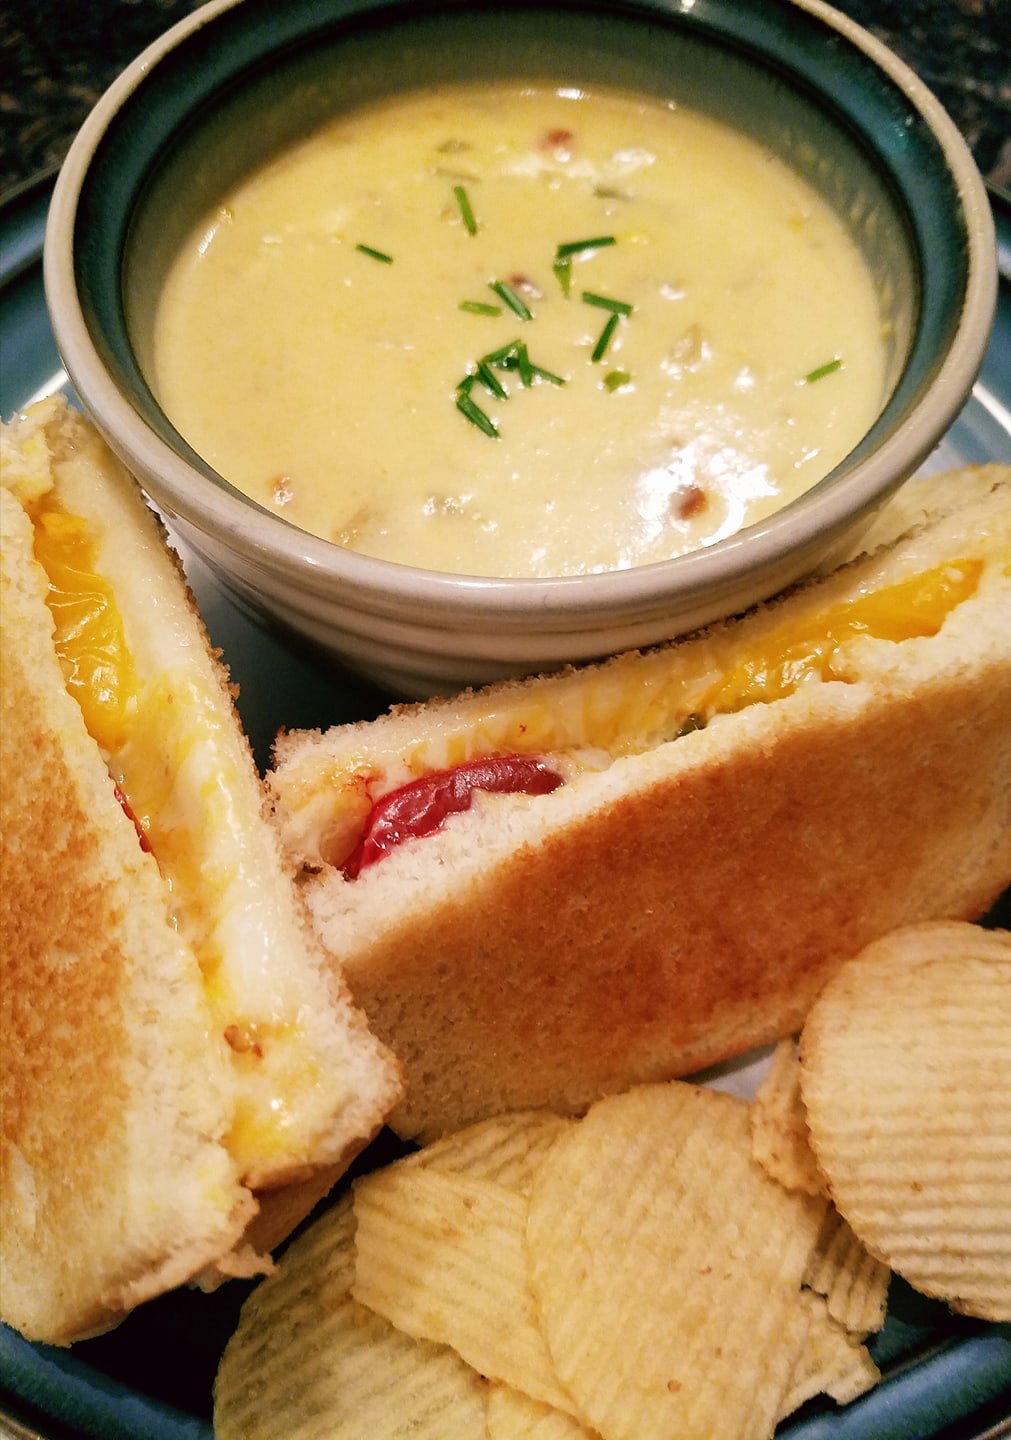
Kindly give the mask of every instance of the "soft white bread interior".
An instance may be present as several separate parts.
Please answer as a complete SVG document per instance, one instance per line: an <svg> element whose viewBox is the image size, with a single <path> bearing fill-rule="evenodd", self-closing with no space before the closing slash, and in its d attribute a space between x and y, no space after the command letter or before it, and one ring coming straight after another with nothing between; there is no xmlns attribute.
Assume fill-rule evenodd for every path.
<svg viewBox="0 0 1011 1440"><path fill-rule="evenodd" d="M263 789L237 720L225 670L214 656L173 552L135 486L90 426L63 401L51 399L3 429L2 873L3 1004L0 1296L3 1318L30 1336L60 1342L103 1327L140 1300L203 1272L242 1273L257 1264L248 1244L277 1241L275 1210L291 1224L290 1198L333 1178L377 1131L401 1088L398 1067L370 1031L312 933L265 811Z"/></svg>
<svg viewBox="0 0 1011 1440"><path fill-rule="evenodd" d="M31 1337L58 1343L103 1327L116 1314L195 1273L235 1245L255 1208L224 1143L231 1115L231 1085L225 1048L210 1045L210 1017L194 956L173 928L164 885L113 794L108 772L63 681L52 642L28 516L1 487L3 632L18 638L3 650L2 799L2 879L0 905L3 941L0 1192L0 1301L4 1319Z"/></svg>
<svg viewBox="0 0 1011 1440"><path fill-rule="evenodd" d="M687 1073L794 1031L834 967L871 939L912 920L978 917L1011 880L1011 470L994 468L980 484L938 485L939 513L894 543L741 618L668 647L532 682L508 682L449 701L403 707L371 724L280 736L270 783L284 839L299 864L314 925L342 962L355 997L404 1064L409 1089L392 1122L403 1134L428 1138L493 1111L541 1105L578 1110L599 1094L645 1080ZM374 800L414 777L482 755L519 752L541 756L566 782L544 797L483 795L435 834L406 842L351 880L340 869Z"/></svg>
<svg viewBox="0 0 1011 1440"><path fill-rule="evenodd" d="M951 514L984 498L997 486L1007 483L1011 470L1007 464L995 463L969 465L915 476L899 487L878 511L850 549L829 568L837 569L844 562L892 544L902 536L942 515Z"/></svg>

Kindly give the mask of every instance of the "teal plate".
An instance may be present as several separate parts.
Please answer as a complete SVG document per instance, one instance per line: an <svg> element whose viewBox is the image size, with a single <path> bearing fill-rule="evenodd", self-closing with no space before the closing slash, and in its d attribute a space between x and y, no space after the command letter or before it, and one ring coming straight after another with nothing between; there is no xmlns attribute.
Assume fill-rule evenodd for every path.
<svg viewBox="0 0 1011 1440"><path fill-rule="evenodd" d="M111 1334L62 1350L32 1344L0 1325L0 1436L7 1418L15 1435L49 1440L211 1440L211 1386L220 1356L250 1285L237 1281L209 1296L181 1290L143 1306ZM1011 1325L987 1325L954 1317L943 1305L927 1301L896 1279L890 1291L887 1323L870 1347L886 1378L873 1392L844 1408L812 1400L777 1432L790 1440L992 1440L1011 1433ZM263 765L281 720L288 726L318 726L375 716L388 699L350 674L327 671L254 625L220 590L210 572L186 556L189 577L214 643L223 649L240 690L239 707L257 759ZM0 213L0 333L4 341L0 373L0 413L6 418L38 396L68 387L46 316L40 254L51 186L43 181L16 194ZM936 469L995 460L1011 463L1011 206L995 196L1002 278L995 329L974 393L925 468ZM393 1156L395 1142L383 1136L360 1164L373 1165ZM1011 928L1011 890L988 919Z"/></svg>

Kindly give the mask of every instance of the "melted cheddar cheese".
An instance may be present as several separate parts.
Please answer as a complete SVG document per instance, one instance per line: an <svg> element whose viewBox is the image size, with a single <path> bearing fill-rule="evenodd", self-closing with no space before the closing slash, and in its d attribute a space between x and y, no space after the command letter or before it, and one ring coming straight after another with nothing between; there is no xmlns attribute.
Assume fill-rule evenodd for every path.
<svg viewBox="0 0 1011 1440"><path fill-rule="evenodd" d="M87 729L106 754L120 748L128 733L130 711L135 703L137 681L120 614L110 586L96 571L94 542L84 521L49 501L34 513L35 555L50 580L47 601L54 620L54 644L63 669L67 687L81 707Z"/></svg>
<svg viewBox="0 0 1011 1440"><path fill-rule="evenodd" d="M787 696L812 675L824 680L848 679L841 656L845 646L858 635L894 642L936 634L951 610L975 593L983 568L982 560L952 562L880 590L873 590L837 604L822 612L786 621L768 636L763 646L745 655L702 697L699 707L703 716L732 713L754 703L766 703Z"/></svg>
<svg viewBox="0 0 1011 1440"><path fill-rule="evenodd" d="M295 1100L320 1082L319 1066L309 1058L294 1025L284 1022L268 1025L256 1022L226 1027L225 1038L232 1052L233 1064L244 1080L243 1092L239 1096L228 1134L228 1149L240 1164L261 1164L285 1152L301 1122ZM269 1077L263 1074L262 1058L268 1049L284 1061Z"/></svg>
<svg viewBox="0 0 1011 1440"><path fill-rule="evenodd" d="M855 681L852 645L860 637L896 643L937 634L950 612L977 592L985 562L962 558L883 587L864 590L825 606L775 619L744 647L729 632L715 629L688 645L674 661L665 649L624 657L534 686L509 687L454 704L444 715L436 705L429 712L425 736L407 744L398 734L383 747L378 732L368 752L353 750L323 758L315 752L275 774L275 786L284 808L289 842L309 864L332 864L352 848L374 802L413 779L490 754L537 754L569 780L582 771L607 768L615 759L645 752L719 716L787 697L808 681Z"/></svg>
<svg viewBox="0 0 1011 1440"><path fill-rule="evenodd" d="M298 1005L256 959L270 952L272 935L264 884L244 839L249 826L242 810L243 780L221 707L221 697L183 654L171 654L154 677L140 678L113 587L99 574L97 542L87 520L68 512L50 492L31 505L35 556L49 578L47 601L54 620L54 643L69 692L78 703L87 729L99 747L166 884L172 920L196 955L215 1028L228 1046L238 1083L228 1149L243 1175L307 1143L299 1132L304 1120L292 1097L305 1097L322 1081L317 1066L308 1060L296 1021L279 1017L299 1014ZM251 995L259 1012L272 1016L270 1023L247 1018ZM226 952L238 958L238 968L223 965Z"/></svg>

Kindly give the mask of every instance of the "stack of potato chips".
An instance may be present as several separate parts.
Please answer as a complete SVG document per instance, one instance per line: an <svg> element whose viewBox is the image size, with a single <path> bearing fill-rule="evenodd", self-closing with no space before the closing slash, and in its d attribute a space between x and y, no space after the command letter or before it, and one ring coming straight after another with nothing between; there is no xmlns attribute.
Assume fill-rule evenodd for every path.
<svg viewBox="0 0 1011 1440"><path fill-rule="evenodd" d="M365 1177L289 1249L277 1271L251 1295L222 1361L216 1385L215 1429L220 1440L395 1440L668 1440L766 1440L782 1418L819 1392L845 1404L880 1378L864 1341L883 1324L891 1270L960 1311L994 1320L1011 1317L1011 935L960 923L914 927L878 942L841 970L819 999L799 1040L780 1045L754 1102L682 1081L648 1085L600 1101L578 1120L532 1111L485 1121Z"/></svg>

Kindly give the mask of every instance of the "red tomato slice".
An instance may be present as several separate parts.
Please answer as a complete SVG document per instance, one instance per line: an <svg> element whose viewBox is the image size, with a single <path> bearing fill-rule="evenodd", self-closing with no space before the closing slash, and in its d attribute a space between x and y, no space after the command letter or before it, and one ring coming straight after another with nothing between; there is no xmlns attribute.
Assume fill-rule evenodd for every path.
<svg viewBox="0 0 1011 1440"><path fill-rule="evenodd" d="M418 838L439 830L448 816L469 810L475 792L542 794L550 793L563 783L561 776L536 757L507 755L475 760L425 776L404 785L386 795L375 804L369 816L361 839L343 866L343 873L352 880L364 868L387 855L404 840Z"/></svg>
<svg viewBox="0 0 1011 1440"><path fill-rule="evenodd" d="M138 820L119 785L114 783L115 796L124 812L134 825L142 851L152 854L152 848L146 833Z"/></svg>

